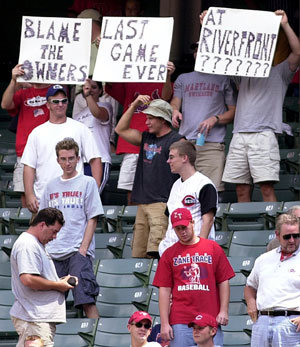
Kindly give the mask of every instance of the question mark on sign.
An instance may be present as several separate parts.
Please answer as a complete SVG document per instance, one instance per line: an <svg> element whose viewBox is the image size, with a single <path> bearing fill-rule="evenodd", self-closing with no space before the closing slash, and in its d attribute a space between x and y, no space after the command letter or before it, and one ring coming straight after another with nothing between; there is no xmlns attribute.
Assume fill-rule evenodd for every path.
<svg viewBox="0 0 300 347"><path fill-rule="evenodd" d="M217 63L222 59L218 57L214 57L215 61L214 67L213 68L213 72L215 72L216 67Z"/></svg>
<svg viewBox="0 0 300 347"><path fill-rule="evenodd" d="M248 64L249 62L249 65L246 71L246 76L248 74L249 70L252 65L252 62L251 61L247 61Z"/></svg>
<svg viewBox="0 0 300 347"><path fill-rule="evenodd" d="M240 63L239 64L237 67L236 72L237 75L239 72L239 67L241 66L242 62L242 60L238 59L235 60Z"/></svg>
<svg viewBox="0 0 300 347"><path fill-rule="evenodd" d="M258 65L255 70L254 75L255 77L257 72L257 71L261 65L261 63L260 62L256 62L255 65Z"/></svg>
<svg viewBox="0 0 300 347"><path fill-rule="evenodd" d="M209 56L205 55L202 55L201 58L204 57L206 58L204 59L203 59L201 72L202 71L204 70L204 66L207 61L209 60Z"/></svg>
<svg viewBox="0 0 300 347"><path fill-rule="evenodd" d="M266 63L262 66L266 66L266 68L264 70L264 75L262 76L265 76L266 72L269 67L269 65L270 64Z"/></svg>
<svg viewBox="0 0 300 347"><path fill-rule="evenodd" d="M233 59L227 58L226 57L225 61L228 61L227 65L226 65L224 73L226 74L227 72L228 66L231 64L232 60Z"/></svg>

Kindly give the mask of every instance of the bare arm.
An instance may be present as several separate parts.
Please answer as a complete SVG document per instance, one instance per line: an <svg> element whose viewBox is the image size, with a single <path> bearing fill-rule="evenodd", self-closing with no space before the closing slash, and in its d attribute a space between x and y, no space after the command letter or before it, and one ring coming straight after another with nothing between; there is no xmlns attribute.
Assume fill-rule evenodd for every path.
<svg viewBox="0 0 300 347"><path fill-rule="evenodd" d="M167 77L162 90L162 99L166 101L169 101L171 98L173 93L173 89L171 80L171 76L175 70L175 66L172 61L171 63L170 60L167 64Z"/></svg>
<svg viewBox="0 0 300 347"><path fill-rule="evenodd" d="M169 323L170 300L171 296L171 288L167 287L160 287L159 290L159 306L161 325L161 335L162 339L167 341L172 339L174 338L173 334L173 330Z"/></svg>
<svg viewBox="0 0 300 347"><path fill-rule="evenodd" d="M296 71L297 67L299 66L300 58L300 43L299 39L291 27L290 27L286 13L282 10L278 10L274 12L276 15L280 15L282 16L281 21L281 26L287 36L288 42L292 51L289 56L288 59L289 69L292 71Z"/></svg>
<svg viewBox="0 0 300 347"><path fill-rule="evenodd" d="M92 175L96 181L98 187L100 187L103 172L101 158L92 158L89 162L91 169Z"/></svg>
<svg viewBox="0 0 300 347"><path fill-rule="evenodd" d="M90 110L94 117L104 122L104 121L108 121L109 117L108 111L104 107L100 107L97 103L97 102L91 94L91 84L89 79L87 79L83 87L83 94L86 100L88 106Z"/></svg>
<svg viewBox="0 0 300 347"><path fill-rule="evenodd" d="M122 116L115 128L115 132L125 140L130 143L134 145L138 146L141 144L142 138L142 133L139 131L135 129L131 129L130 126L130 122L134 113L134 112L138 106L144 104L148 104L150 100L150 97L146 95L139 95L133 102Z"/></svg>
<svg viewBox="0 0 300 347"><path fill-rule="evenodd" d="M220 305L220 310L216 318L217 322L222 325L227 325L228 323L228 310L230 294L230 290L229 281L227 280L218 284L219 291Z"/></svg>
<svg viewBox="0 0 300 347"><path fill-rule="evenodd" d="M83 256L86 256L87 252L88 249L93 237L97 223L97 217L95 217L88 220L84 235L79 251Z"/></svg>
<svg viewBox="0 0 300 347"><path fill-rule="evenodd" d="M257 291L252 287L246 285L244 291L244 295L247 305L247 310L249 315L253 322L254 322L257 320L258 312L256 302L256 295Z"/></svg>
<svg viewBox="0 0 300 347"><path fill-rule="evenodd" d="M181 99L177 97L173 97L170 103L170 104L173 109L172 119L172 123L173 127L178 128L179 128L180 124L181 119L182 121L182 114L180 111L181 106L182 102L182 100Z"/></svg>
<svg viewBox="0 0 300 347"><path fill-rule="evenodd" d="M214 221L214 213L211 211L209 211L209 212L203 215L202 216L202 224L201 226L200 237L205 238L207 239Z"/></svg>
<svg viewBox="0 0 300 347"><path fill-rule="evenodd" d="M34 192L33 185L34 185L35 177L36 170L28 165L24 165L24 171L23 176L25 192L26 203L27 207L32 213L36 213L38 212L39 204Z"/></svg>
<svg viewBox="0 0 300 347"><path fill-rule="evenodd" d="M25 72L22 68L22 64L17 64L12 70L12 76L11 80L2 97L1 106L2 108L8 110L12 109L16 106L15 105L13 101L13 97L18 88L17 82L17 78L18 76L22 76Z"/></svg>
<svg viewBox="0 0 300 347"><path fill-rule="evenodd" d="M234 118L236 106L228 106L228 110L222 114L216 115L214 115L205 120L199 124L199 132L203 133L204 132L206 137L207 136L210 130L217 124L227 124L232 122Z"/></svg>
<svg viewBox="0 0 300 347"><path fill-rule="evenodd" d="M22 284L34 290L54 290L62 292L64 292L70 289L75 288L67 283L67 282L70 277L70 275L69 275L58 281L51 281L42 277L38 275L28 274L21 274L20 277Z"/></svg>

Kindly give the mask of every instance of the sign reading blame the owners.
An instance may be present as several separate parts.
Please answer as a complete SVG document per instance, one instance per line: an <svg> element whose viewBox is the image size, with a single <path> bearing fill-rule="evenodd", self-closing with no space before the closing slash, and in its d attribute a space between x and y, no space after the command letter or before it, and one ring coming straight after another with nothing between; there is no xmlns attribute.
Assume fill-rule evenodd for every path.
<svg viewBox="0 0 300 347"><path fill-rule="evenodd" d="M173 18L154 18L132 17L104 17L102 22L101 37L96 63L93 76L93 80L112 82L165 82L167 73L166 67L169 57L172 36L173 24Z"/></svg>
<svg viewBox="0 0 300 347"><path fill-rule="evenodd" d="M204 18L200 36L195 69L197 71L208 73L245 76L254 77L268 77L272 63L276 45L281 17L276 15L272 12L247 10L242 10L210 7Z"/></svg>
<svg viewBox="0 0 300 347"><path fill-rule="evenodd" d="M91 19L38 17L27 17L23 16L22 25L19 63L23 65L25 75L17 79L20 82L25 81L39 83L83 84L88 76L90 57L91 35Z"/></svg>

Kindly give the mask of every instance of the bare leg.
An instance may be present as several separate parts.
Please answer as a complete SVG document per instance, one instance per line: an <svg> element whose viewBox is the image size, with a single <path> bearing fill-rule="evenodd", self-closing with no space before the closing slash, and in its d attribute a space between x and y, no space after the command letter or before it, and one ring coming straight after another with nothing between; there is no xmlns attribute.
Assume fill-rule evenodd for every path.
<svg viewBox="0 0 300 347"><path fill-rule="evenodd" d="M236 190L238 202L251 202L251 194L252 186L248 184L236 184Z"/></svg>
<svg viewBox="0 0 300 347"><path fill-rule="evenodd" d="M276 202L277 200L274 189L273 184L273 182L262 182L260 183L259 183L261 190L263 198L263 201L268 202Z"/></svg>
<svg viewBox="0 0 300 347"><path fill-rule="evenodd" d="M99 313L97 308L95 304L84 304L83 307L83 309L85 313L87 318L99 318Z"/></svg>

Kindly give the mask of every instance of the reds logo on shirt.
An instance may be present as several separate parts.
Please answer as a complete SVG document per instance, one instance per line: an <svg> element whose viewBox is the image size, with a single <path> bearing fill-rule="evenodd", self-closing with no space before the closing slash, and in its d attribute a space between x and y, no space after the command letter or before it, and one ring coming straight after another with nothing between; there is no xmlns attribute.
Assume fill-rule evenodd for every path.
<svg viewBox="0 0 300 347"><path fill-rule="evenodd" d="M195 205L197 201L196 201L195 197L191 195L188 195L184 197L182 201L182 204L186 207Z"/></svg>

